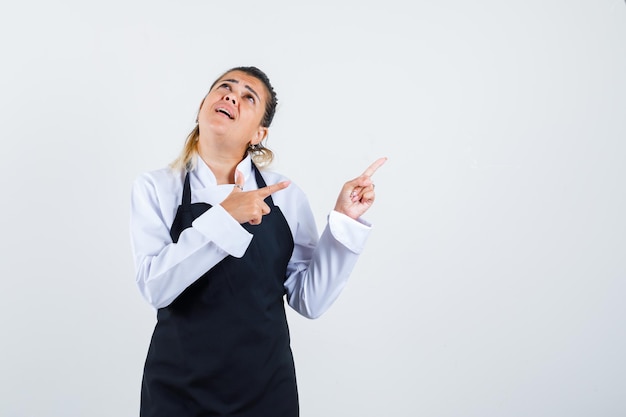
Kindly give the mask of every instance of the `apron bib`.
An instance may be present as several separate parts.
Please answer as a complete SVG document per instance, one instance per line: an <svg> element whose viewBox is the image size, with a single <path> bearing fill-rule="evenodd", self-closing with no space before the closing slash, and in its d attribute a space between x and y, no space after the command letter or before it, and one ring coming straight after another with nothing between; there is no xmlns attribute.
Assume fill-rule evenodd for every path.
<svg viewBox="0 0 626 417"><path fill-rule="evenodd" d="M293 237L283 214L269 195L265 200L271 210L258 225L242 224L244 228L254 236L243 258L227 257L207 272L185 290L168 306L158 310L156 324L145 364L141 396L141 417L233 416L242 417L295 417L299 414L295 373L283 300L287 265L293 250ZM184 182L182 202L171 227L171 238L176 243L180 234L200 215L212 207L206 203L192 203L188 172ZM267 186L261 175L253 163L258 188Z"/></svg>

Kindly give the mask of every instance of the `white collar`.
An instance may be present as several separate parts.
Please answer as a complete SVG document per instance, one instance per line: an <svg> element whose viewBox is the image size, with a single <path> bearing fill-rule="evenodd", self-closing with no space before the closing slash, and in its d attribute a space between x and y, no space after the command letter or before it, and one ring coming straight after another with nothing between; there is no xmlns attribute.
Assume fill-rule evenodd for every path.
<svg viewBox="0 0 626 417"><path fill-rule="evenodd" d="M213 172L203 159L196 153L194 164L195 168L193 170L200 183L205 187L213 185L213 186L217 185L217 181ZM244 177L244 182L246 182L253 173L251 160L251 156L249 154L237 165L236 169L243 173Z"/></svg>

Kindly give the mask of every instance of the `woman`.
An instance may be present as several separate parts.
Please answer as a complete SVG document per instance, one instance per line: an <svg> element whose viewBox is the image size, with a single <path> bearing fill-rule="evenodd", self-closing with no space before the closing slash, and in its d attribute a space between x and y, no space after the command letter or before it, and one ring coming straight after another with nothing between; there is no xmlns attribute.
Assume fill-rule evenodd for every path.
<svg viewBox="0 0 626 417"><path fill-rule="evenodd" d="M223 416L292 417L298 415L297 389L283 300L285 294L290 306L306 317L315 318L322 314L339 295L363 247L371 227L359 218L373 203L375 196L371 176L387 159L381 158L369 167L364 174L344 185L322 235L318 235L311 210L303 192L283 176L256 168L271 161L272 153L261 144L267 136L277 103L276 95L266 75L256 67L239 67L228 71L215 82L201 104L195 128L188 137L182 154L170 167L141 175L134 183L132 194L131 235L139 289L148 302L157 309L157 321L145 364L141 398L141 416Z"/></svg>

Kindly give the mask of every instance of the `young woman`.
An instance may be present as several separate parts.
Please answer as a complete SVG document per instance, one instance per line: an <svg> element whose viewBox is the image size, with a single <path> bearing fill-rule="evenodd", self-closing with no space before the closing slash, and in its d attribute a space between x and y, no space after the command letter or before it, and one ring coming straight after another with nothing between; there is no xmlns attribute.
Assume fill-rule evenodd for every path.
<svg viewBox="0 0 626 417"><path fill-rule="evenodd" d="M378 159L360 176L344 185L321 237L317 232L314 218L304 193L281 174L258 169L272 161L272 152L263 145L276 109L276 95L267 76L256 67L238 67L228 71L215 82L201 104L196 123L179 158L169 167L141 175L133 184L131 209L131 235L138 286L145 299L157 309L157 321L145 364L141 395L141 417L220 416L293 417L298 415L297 387L283 300L285 295L290 306L306 317L315 318L321 315L339 295L364 245L371 226L360 218L374 202L375 194L371 176L387 159Z"/></svg>

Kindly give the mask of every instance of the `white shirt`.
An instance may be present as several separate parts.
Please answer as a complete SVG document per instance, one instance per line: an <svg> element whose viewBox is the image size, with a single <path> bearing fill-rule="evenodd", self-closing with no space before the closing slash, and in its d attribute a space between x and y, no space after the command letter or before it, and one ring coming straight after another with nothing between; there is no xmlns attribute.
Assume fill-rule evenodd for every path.
<svg viewBox="0 0 626 417"><path fill-rule="evenodd" d="M181 200L185 173L166 168L142 174L135 181L132 188L130 226L137 285L145 298L155 309L167 306L192 283L227 256L242 257L253 237L219 204L232 192L234 184L218 185L213 173L203 160L196 156L196 167L190 174L191 203L202 202L211 204L212 208L197 218L192 225L181 233L177 243L171 242L170 229ZM370 232L371 226L363 220L357 221L335 211L330 212L324 232L319 237L313 215L306 197L300 188L291 183L287 188L272 194L274 204L280 208L287 221L294 239L294 249L287 267L287 275L284 285L289 305L305 317L317 318L327 310L343 289ZM237 167L245 176L244 191L258 189L249 155ZM288 178L270 171L261 171L268 186Z"/></svg>

